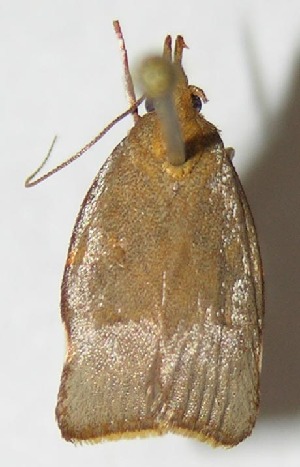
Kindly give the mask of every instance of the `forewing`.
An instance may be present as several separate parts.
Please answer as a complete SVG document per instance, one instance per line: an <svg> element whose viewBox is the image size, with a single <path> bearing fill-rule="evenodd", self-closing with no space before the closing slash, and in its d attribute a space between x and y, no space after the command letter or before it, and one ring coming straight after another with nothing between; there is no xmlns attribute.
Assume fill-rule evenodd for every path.
<svg viewBox="0 0 300 467"><path fill-rule="evenodd" d="M74 440L91 440L111 436L127 436L147 430L156 432L181 431L227 445L234 445L250 433L257 413L261 319L262 309L260 263L253 223L237 176L221 145L205 153L190 175L177 182L163 169L160 161L145 161L140 158L141 146L132 147L126 139L113 153L97 177L83 204L71 241L62 289L62 316L67 330L68 352L61 383L56 414L64 438Z"/></svg>
<svg viewBox="0 0 300 467"><path fill-rule="evenodd" d="M151 265L156 247L156 236L160 234L151 235L152 226L147 223L155 211L157 195L149 177L135 162L135 152L127 139L117 147L96 178L83 204L72 235L62 287L62 318L66 327L68 350L63 372L56 411L57 420L63 435L68 441L94 440L112 436L128 436L132 433L159 429L155 416L155 402L160 392L160 359L159 343L162 335L156 310L161 300L161 275L152 278ZM141 151L137 143L136 152Z"/></svg>
<svg viewBox="0 0 300 467"><path fill-rule="evenodd" d="M191 436L207 439L216 444L234 445L250 434L256 419L259 401L259 377L261 362L261 336L263 312L262 278L260 257L253 220L242 188L237 175L225 151L219 147L203 156L198 169L198 189L194 186L189 204L189 221L185 237L188 241L185 247L186 253L177 258L178 280L174 279L174 265L164 272L165 301L167 320L166 327L175 322L176 310L178 316L176 329L172 328L169 338L164 341L163 356L165 379L164 386L167 393L160 417L174 431L181 431ZM177 309L180 301L182 308Z"/></svg>

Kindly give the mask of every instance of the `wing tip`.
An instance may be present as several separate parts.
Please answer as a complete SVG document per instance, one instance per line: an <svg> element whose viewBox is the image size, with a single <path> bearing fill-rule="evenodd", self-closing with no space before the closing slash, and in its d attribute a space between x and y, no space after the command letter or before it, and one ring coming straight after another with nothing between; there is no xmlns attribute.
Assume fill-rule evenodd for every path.
<svg viewBox="0 0 300 467"><path fill-rule="evenodd" d="M151 436L161 436L169 433L172 434L179 435L206 443L213 447L222 447L226 449L233 447L238 444L251 434L251 433L242 434L241 436L234 438L224 433L218 434L201 431L195 431L189 428L175 427L168 427L161 425L154 428L139 428L128 431L123 430L107 433L103 433L102 435L80 434L75 435L68 432L68 430L63 430L62 435L64 439L76 445L90 444L91 445L108 441L115 441L124 439L145 438Z"/></svg>

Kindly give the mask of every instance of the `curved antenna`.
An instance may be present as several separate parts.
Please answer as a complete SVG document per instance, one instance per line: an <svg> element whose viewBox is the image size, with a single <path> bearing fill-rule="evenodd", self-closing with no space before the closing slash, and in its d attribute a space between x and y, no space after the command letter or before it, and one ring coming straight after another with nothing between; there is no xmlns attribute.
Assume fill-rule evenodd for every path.
<svg viewBox="0 0 300 467"><path fill-rule="evenodd" d="M45 165L49 158L52 152L54 146L58 136L55 136L49 149L46 156L40 165L25 181L25 187L32 187L40 183L61 170L79 158L96 143L117 123L125 117L133 112L134 108L141 104L144 99L144 96L142 96L129 109L122 113L113 120L97 135L88 143L75 154L56 167L37 179L33 180L40 172Z"/></svg>
<svg viewBox="0 0 300 467"><path fill-rule="evenodd" d="M130 107L111 122L94 138L75 154L53 169L35 180L34 179L42 170L49 159L58 136L55 136L48 151L46 156L40 165L25 181L25 187L32 187L40 183L64 168L79 158L97 142L117 123L129 114L133 114L134 123L136 124L139 118L138 107L144 99L143 96L137 100L136 99L132 78L129 68L127 51L123 35L119 21L115 20L113 24L114 29L120 43L120 47L122 55L127 94Z"/></svg>

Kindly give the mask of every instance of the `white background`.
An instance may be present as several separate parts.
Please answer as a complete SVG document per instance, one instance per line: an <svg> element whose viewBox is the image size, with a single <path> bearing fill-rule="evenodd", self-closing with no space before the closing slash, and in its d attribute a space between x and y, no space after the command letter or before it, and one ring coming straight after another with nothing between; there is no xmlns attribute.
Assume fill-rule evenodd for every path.
<svg viewBox="0 0 300 467"><path fill-rule="evenodd" d="M300 178L300 3L296 0L192 1L167 0L135 1L67 0L1 0L0 5L0 43L1 63L0 86L1 286L1 323L0 332L1 386L0 462L4 467L103 466L258 466L287 467L300 465ZM203 109L204 115L221 129L225 144L236 147L235 163L249 198L257 225L264 262L266 289L266 320L261 413L253 435L237 447L230 450L214 449L204 444L176 436L104 443L99 445L76 447L62 440L54 419L54 409L64 354L64 337L59 314L60 285L70 234L83 197L103 161L132 125L130 117L110 132L85 158L36 188L24 189L24 180L41 161L54 135L58 133L59 139L50 163L51 167L78 149L127 106L118 44L112 28L112 19L121 20L132 64L146 52L160 50L166 33L182 34L190 48L184 54L184 64L190 82L203 88L211 101Z"/></svg>

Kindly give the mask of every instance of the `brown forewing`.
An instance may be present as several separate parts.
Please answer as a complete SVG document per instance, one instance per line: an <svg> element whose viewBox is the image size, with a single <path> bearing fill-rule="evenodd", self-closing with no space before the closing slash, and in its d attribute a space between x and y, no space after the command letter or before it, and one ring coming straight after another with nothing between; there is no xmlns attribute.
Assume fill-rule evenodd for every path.
<svg viewBox="0 0 300 467"><path fill-rule="evenodd" d="M262 285L260 259L253 222L241 185L214 127L199 116L199 126L209 133L209 137L192 143L197 162L191 171L177 180L165 169L162 160L151 156L157 149L151 141L151 133L157 131L155 116L146 115L112 154L96 178L84 202L72 236L62 288L62 315L68 337L68 353L63 372L56 412L59 425L65 439L76 441L90 441L110 437L141 435L150 431L159 434L170 431L210 440L214 444L234 445L250 434L256 418L259 396L259 382L262 316ZM143 143L143 132L147 126L148 143Z"/></svg>

